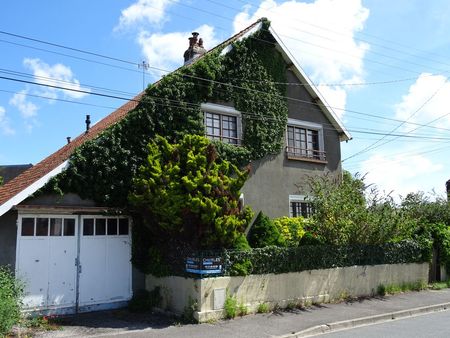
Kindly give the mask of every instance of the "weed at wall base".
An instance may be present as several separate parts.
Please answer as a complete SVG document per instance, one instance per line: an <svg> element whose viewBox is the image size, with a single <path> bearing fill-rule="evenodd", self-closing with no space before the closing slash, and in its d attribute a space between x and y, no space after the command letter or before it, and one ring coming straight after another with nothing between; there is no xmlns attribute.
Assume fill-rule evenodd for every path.
<svg viewBox="0 0 450 338"><path fill-rule="evenodd" d="M415 282L410 282L398 284L394 284L386 285L380 284L377 289L377 294L381 296L397 294L402 292L413 291L419 291L427 289L428 287L427 283L423 281L417 281Z"/></svg>
<svg viewBox="0 0 450 338"><path fill-rule="evenodd" d="M261 303L258 305L257 312L258 313L268 313L270 311L269 306L267 303Z"/></svg>

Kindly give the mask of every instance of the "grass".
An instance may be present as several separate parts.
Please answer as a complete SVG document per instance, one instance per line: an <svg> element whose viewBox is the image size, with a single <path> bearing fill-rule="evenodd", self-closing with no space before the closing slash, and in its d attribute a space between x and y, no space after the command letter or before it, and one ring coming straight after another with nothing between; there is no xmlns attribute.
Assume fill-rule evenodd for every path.
<svg viewBox="0 0 450 338"><path fill-rule="evenodd" d="M428 288L428 284L422 281L416 281L418 282L413 282L398 284L394 284L386 285L380 284L377 289L377 294L382 296L387 295L391 295L409 291L419 291L424 290Z"/></svg>
<svg viewBox="0 0 450 338"><path fill-rule="evenodd" d="M430 284L429 283L429 288L433 290L441 290L446 288L450 288L450 280L446 280L448 281L436 282L434 282Z"/></svg>
<svg viewBox="0 0 450 338"><path fill-rule="evenodd" d="M227 319L231 319L235 318L238 312L238 309L237 300L235 297L227 295L226 299L224 304L225 316Z"/></svg>
<svg viewBox="0 0 450 338"><path fill-rule="evenodd" d="M266 303L261 303L258 305L257 312L258 313L266 313L270 312L269 305Z"/></svg>

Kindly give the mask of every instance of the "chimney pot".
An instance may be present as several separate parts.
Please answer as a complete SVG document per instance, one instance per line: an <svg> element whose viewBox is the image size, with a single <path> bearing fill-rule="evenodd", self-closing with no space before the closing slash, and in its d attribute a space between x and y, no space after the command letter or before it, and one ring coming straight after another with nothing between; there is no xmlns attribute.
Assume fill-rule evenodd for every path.
<svg viewBox="0 0 450 338"><path fill-rule="evenodd" d="M65 139L67 139L67 143L68 145L71 141L71 137L70 136Z"/></svg>
<svg viewBox="0 0 450 338"><path fill-rule="evenodd" d="M189 42L189 46L187 50L184 53L184 59L185 65L191 63L193 60L202 55L206 52L206 50L203 46L203 40L202 38L198 39L199 33L197 32L192 32L192 37L188 38Z"/></svg>
<svg viewBox="0 0 450 338"><path fill-rule="evenodd" d="M90 128L91 121L90 119L90 115L86 115L86 121L85 119L86 127L86 131L85 131L87 134Z"/></svg>

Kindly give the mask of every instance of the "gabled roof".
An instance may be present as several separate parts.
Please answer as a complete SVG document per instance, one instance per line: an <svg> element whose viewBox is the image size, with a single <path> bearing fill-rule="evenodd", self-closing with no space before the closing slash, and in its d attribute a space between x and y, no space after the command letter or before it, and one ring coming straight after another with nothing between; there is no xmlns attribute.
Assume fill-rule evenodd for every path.
<svg viewBox="0 0 450 338"><path fill-rule="evenodd" d="M136 107L143 93L140 93L134 98L100 121L96 124L86 133L80 135L60 149L2 186L0 186L0 217L14 206L20 203L47 183L49 179L55 176L61 172L66 168L69 158L75 149L87 141L95 138L104 130L118 122L130 111ZM333 125L341 136L341 140L347 140L352 138L339 120L334 112L329 108L324 99L317 89L308 78L271 27L269 29L277 43L277 47L287 62L293 65L291 68L297 76L301 82L308 84L305 87L310 94ZM231 44L245 38L259 30L262 26L265 19L262 18L238 33L223 42L206 53L207 54L218 49L223 48L222 53L226 53L232 48ZM204 56L201 56L189 65L191 65Z"/></svg>

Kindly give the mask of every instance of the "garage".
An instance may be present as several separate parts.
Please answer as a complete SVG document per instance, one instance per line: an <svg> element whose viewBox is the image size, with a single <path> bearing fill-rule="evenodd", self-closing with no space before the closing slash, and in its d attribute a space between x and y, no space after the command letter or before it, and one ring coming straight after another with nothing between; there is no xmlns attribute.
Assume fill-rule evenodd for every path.
<svg viewBox="0 0 450 338"><path fill-rule="evenodd" d="M18 220L16 263L16 272L18 277L25 282L25 290L24 307L29 310L47 311L51 313L66 313L90 311L118 307L130 299L132 295L131 270L131 239L129 218L112 216L84 215L34 214L19 213Z"/></svg>

